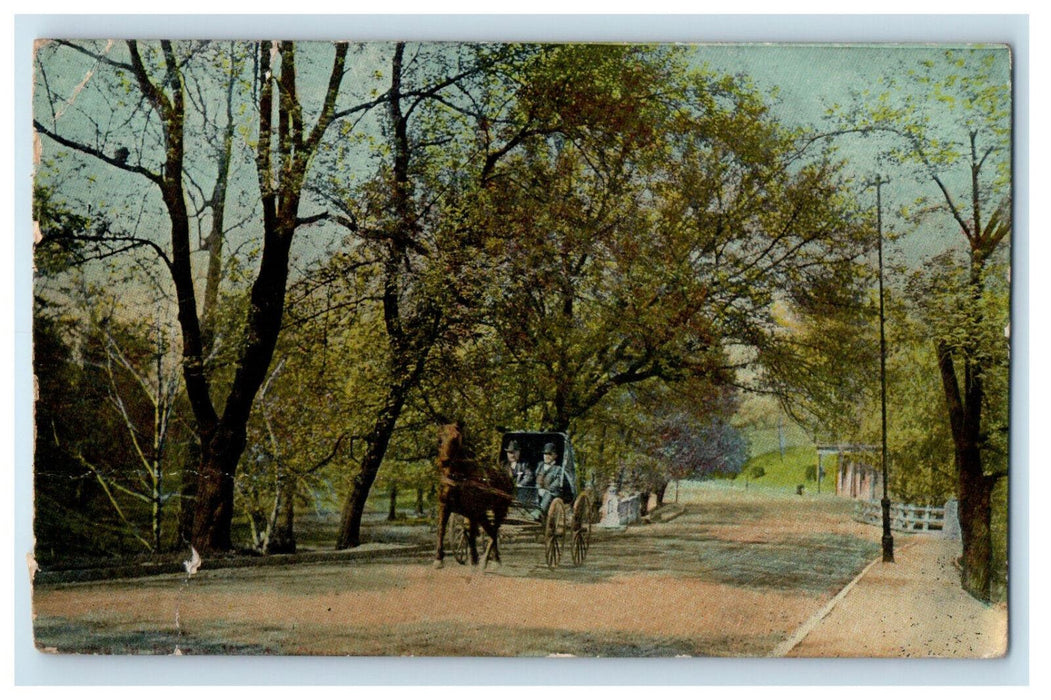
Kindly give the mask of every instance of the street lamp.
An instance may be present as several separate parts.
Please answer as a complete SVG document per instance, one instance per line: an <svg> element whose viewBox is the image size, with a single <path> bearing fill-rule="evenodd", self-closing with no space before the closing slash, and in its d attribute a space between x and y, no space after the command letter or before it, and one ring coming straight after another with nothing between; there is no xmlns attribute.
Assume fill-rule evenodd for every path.
<svg viewBox="0 0 1051 700"><path fill-rule="evenodd" d="M883 272L881 201L881 186L887 182L878 174L876 178L877 211L878 257L879 279L879 315L880 337L880 378L881 382L882 446L881 456L883 489L883 496L881 501L883 534L882 541L883 562L894 562L893 545L890 523L890 501L888 495L887 407L886 372L886 355Z"/></svg>

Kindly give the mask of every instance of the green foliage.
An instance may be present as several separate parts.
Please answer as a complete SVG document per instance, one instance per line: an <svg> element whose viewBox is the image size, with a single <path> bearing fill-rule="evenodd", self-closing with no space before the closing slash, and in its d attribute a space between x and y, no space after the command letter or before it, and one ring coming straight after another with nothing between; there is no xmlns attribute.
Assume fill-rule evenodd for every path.
<svg viewBox="0 0 1051 700"><path fill-rule="evenodd" d="M726 348L732 344L760 350L763 363L780 340L776 304L786 295L795 303L813 305L815 296L827 301L852 289L858 271L850 261L862 244L851 201L840 193L836 166L828 162L798 163L793 134L781 128L744 81L682 70L670 53L639 54L654 66L640 71L666 76L659 101L629 80L617 98L647 115L654 139L610 138L604 121L594 126L603 139L553 137L506 161L505 176L487 190L500 288L490 299L488 317L504 347L499 361L512 360L523 384L531 388L521 403L538 408L543 423L567 429L624 385L657 380L674 383L694 375L725 382ZM586 70L608 65L583 51ZM544 104L554 111L565 97L559 94ZM576 105L580 90L572 90L568 99ZM608 83L594 79L586 91Z"/></svg>
<svg viewBox="0 0 1051 700"><path fill-rule="evenodd" d="M175 504L179 467L189 432L176 420L186 407L178 403L179 375L161 326L152 319L125 320L122 312L100 318L95 308L83 318L79 310L61 315L45 302L38 302L35 318L35 369L41 382L37 410L37 441L34 468L38 496L48 506L40 509L33 528L46 558L49 552L116 555L167 549L177 541ZM104 294L96 290L89 297L103 308Z"/></svg>
<svg viewBox="0 0 1051 700"><path fill-rule="evenodd" d="M716 459L683 460L680 448L717 445L725 467L759 483L792 489L813 473L816 455L801 442L847 439L875 443L878 409L874 274L864 257L875 245L871 215L860 210L847 169L832 152L810 148L810 136L778 121L749 79L690 69L682 48L669 46L408 44L352 47L354 83L342 87L334 109L339 119L320 142L311 168L296 155L323 107L319 67L330 62L332 45L314 44L276 51L273 84L295 63L303 93L279 89L286 120L271 153L286 156L284 173L307 184L293 196L316 227L293 253L281 334L254 405L236 483L238 507L259 534L273 528L282 504L329 506L354 489L370 448L383 465L365 485L409 493L434 486L434 423L464 418L480 456L494 456L501 429L568 429L577 447L581 478L594 486L627 481L655 489L686 462L709 465ZM854 131L897 141L886 160L929 178L979 155L981 212L964 214L967 183L947 182L948 201L916 201L912 220L949 212L949 223L990 244L934 260L901 298L901 284L891 294L892 488L907 499L942 500L952 459L933 348L923 332L985 370L984 452L989 472L1006 467L1006 277L996 248L1010 228L1005 78L991 51L946 52L952 71L921 65L907 78L923 89L906 98L895 73L855 112L840 115ZM60 279L87 257L84 238L106 234L106 247L89 250L99 258L122 251L142 265L144 245L169 255L156 194L143 198L128 176L160 172L167 126L141 98L137 77L126 69L129 45L51 43L42 49L36 103L40 126L85 142L81 152L48 154L35 197L44 242L37 249L37 267L48 280ZM228 204L222 282L203 363L213 397L228 396L256 333L246 324L264 243L256 235L264 209L255 160L262 137L252 65L263 56L253 44L175 42L171 62L163 44L139 43L144 66L166 97L187 96L185 195L196 230L208 231L218 201ZM69 401L105 403L103 382L82 356L99 364L98 338L80 348L57 315L41 327L48 410L65 417ZM738 385L773 392L794 420L784 464L777 452L758 455L742 468L743 435L754 435L752 451L766 453L774 426L739 411ZM59 487L45 496L64 504L48 542L78 502L94 515L105 510L72 461L60 428L49 444L56 471L78 473L78 493ZM125 473L132 448L98 409L84 441L99 439L116 472ZM218 178L215 158L225 107L236 132L229 193L219 201L207 194ZM149 358L149 324L123 323L141 310L129 305L113 328L134 347L133 367ZM64 102L96 67L79 100L107 118L74 121ZM112 281L91 288L124 288L128 270L108 268ZM98 227L106 210L121 213L115 227ZM354 105L357 94L386 99ZM974 138L947 135L960 125Z"/></svg>
<svg viewBox="0 0 1051 700"><path fill-rule="evenodd" d="M956 493L952 438L944 413L944 396L940 378L933 369L937 367L935 348L929 335L930 327L905 313L894 313L888 363L888 447L890 452L889 489L895 501L920 505L941 505ZM871 445L879 438L878 427L873 419L867 434Z"/></svg>
<svg viewBox="0 0 1051 700"><path fill-rule="evenodd" d="M64 203L57 201L52 188L37 184L34 188L33 217L39 228L40 238L37 242L34 251L34 265L40 275L50 276L63 272L75 263L83 253L84 244L80 239L92 229L92 223L88 217L74 213Z"/></svg>
<svg viewBox="0 0 1051 700"><path fill-rule="evenodd" d="M816 494L817 490L815 475L818 458L815 447L794 447L786 449L783 460L779 451L770 452L748 459L742 470L742 475L750 484L794 493L798 484L804 484L809 491ZM824 457L822 461L823 478L821 484L821 492L831 494L835 492L836 476L838 467L836 457Z"/></svg>
<svg viewBox="0 0 1051 700"><path fill-rule="evenodd" d="M980 599L989 599L994 547L988 534L990 521L989 492L995 484L992 475L1006 475L1007 345L1002 336L1007 324L1006 258L1011 230L1011 94L1009 53L1004 46L945 50L938 59L885 79L878 93L857 96L855 109L841 116L846 129L876 136L886 148L886 161L899 167L934 195L917 198L911 221L950 227L961 234L955 247L928 260L910 283L912 310L935 345L930 371L940 377L946 421L951 428L964 540L963 586ZM932 475L927 489L939 490ZM899 80L916 89L900 89ZM912 490L915 482L901 485Z"/></svg>
<svg viewBox="0 0 1051 700"><path fill-rule="evenodd" d="M776 340L765 348L765 377L789 415L819 441L833 442L857 437L879 391L878 376L879 360L878 317L873 303L856 289L851 296L845 286L833 293L816 288L807 304L785 314L782 329ZM858 269L853 280L863 284L868 278L868 272Z"/></svg>
<svg viewBox="0 0 1051 700"><path fill-rule="evenodd" d="M179 371L173 356L173 330L155 314L158 304L116 291L125 284L137 289L143 283L142 268L120 269L105 262L96 265L95 274L87 276L81 268L92 244L89 239L108 227L71 212L47 187L37 186L34 212L43 236L36 250L37 277L34 304L34 370L38 379L37 424L34 471L39 502L34 527L42 561L58 554L124 554L169 548L176 540L174 492L188 431L177 420L186 407L179 405ZM109 286L97 280L104 275L115 282Z"/></svg>

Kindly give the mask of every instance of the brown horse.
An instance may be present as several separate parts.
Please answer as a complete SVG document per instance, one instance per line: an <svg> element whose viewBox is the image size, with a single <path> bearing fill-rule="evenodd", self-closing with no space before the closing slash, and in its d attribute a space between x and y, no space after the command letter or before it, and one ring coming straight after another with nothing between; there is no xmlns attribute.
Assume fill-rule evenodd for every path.
<svg viewBox="0 0 1051 700"><path fill-rule="evenodd" d="M438 493L438 535L435 568L443 567L445 533L450 514L456 512L468 520L468 542L472 565L477 565L479 560L476 542L478 526L482 527L490 539L485 554L485 564L491 557L499 563L498 531L506 516L512 501L513 482L509 473L495 465L487 466L478 461L465 444L462 425L458 424L443 425L440 431L438 466L441 477Z"/></svg>

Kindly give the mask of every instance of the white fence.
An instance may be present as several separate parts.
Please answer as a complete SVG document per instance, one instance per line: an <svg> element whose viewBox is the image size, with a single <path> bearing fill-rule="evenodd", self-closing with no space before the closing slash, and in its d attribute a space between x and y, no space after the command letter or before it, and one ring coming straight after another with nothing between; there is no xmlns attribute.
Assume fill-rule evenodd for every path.
<svg viewBox="0 0 1051 700"><path fill-rule="evenodd" d="M951 501L942 507L909 505L892 503L890 509L891 529L901 532L943 532L948 536L953 536L959 529L948 519L956 517L955 502ZM882 525L882 507L878 501L856 501L853 517L856 521L874 525Z"/></svg>

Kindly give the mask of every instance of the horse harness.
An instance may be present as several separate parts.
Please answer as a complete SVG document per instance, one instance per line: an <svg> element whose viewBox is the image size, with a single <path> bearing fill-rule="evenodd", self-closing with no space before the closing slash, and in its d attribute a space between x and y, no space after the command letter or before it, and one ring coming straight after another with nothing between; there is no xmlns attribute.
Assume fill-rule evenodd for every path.
<svg viewBox="0 0 1051 700"><path fill-rule="evenodd" d="M487 491L493 494L505 497L511 499L512 495L505 491L494 487L490 485L489 479L484 476L481 478L476 478L473 474L467 473L458 473L455 475L450 474L447 469L441 469L441 479L440 480L443 485L455 488L461 488L468 485ZM446 461L442 466L446 465L453 462L468 463L468 460L457 459ZM483 474L486 472L483 467Z"/></svg>

